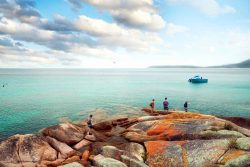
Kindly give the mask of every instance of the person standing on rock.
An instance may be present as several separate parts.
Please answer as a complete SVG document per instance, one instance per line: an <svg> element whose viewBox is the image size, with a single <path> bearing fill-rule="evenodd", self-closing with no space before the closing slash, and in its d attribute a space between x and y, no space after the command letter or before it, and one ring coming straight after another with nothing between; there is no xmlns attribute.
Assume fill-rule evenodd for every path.
<svg viewBox="0 0 250 167"><path fill-rule="evenodd" d="M93 116L94 115L90 115L87 121L87 124L89 128L93 128L92 122Z"/></svg>
<svg viewBox="0 0 250 167"><path fill-rule="evenodd" d="M188 102L186 101L185 100L184 107L185 112L189 111L188 110Z"/></svg>
<svg viewBox="0 0 250 167"><path fill-rule="evenodd" d="M150 105L152 109L152 112L154 110L154 106L155 106L154 102L155 100L153 98L150 104Z"/></svg>
<svg viewBox="0 0 250 167"><path fill-rule="evenodd" d="M167 100L167 97L166 97L163 103L164 110L168 111L169 108L168 107L169 104Z"/></svg>

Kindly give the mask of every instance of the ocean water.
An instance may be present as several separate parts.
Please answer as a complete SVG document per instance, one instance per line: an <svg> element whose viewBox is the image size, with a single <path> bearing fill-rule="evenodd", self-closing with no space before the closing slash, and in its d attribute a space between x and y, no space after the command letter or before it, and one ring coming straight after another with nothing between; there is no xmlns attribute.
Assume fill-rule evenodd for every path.
<svg viewBox="0 0 250 167"><path fill-rule="evenodd" d="M46 126L57 124L61 118L66 118L75 121L80 120L88 116L89 113L104 113L108 116L119 114L139 114L142 107L149 105L152 98L155 98L156 108L162 109L162 102L166 96L168 98L171 109L182 110L184 101L189 101L191 111L217 115L250 117L250 69L226 69L200 68L180 69L176 68L164 69L152 69L148 68L146 69L35 69L0 69L0 85L7 84L5 87L0 86L0 140L14 134L33 133ZM192 84L186 81L197 73L210 80L206 84Z"/></svg>

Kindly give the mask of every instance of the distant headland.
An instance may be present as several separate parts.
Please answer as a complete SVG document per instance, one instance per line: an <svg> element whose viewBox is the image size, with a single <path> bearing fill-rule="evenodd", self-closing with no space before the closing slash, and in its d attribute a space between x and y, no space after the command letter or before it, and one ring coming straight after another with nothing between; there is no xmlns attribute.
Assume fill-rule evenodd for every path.
<svg viewBox="0 0 250 167"><path fill-rule="evenodd" d="M149 66L149 68L250 68L250 59L246 60L242 62L233 64L222 65L216 66L211 66L203 67L199 66L185 65L159 65Z"/></svg>

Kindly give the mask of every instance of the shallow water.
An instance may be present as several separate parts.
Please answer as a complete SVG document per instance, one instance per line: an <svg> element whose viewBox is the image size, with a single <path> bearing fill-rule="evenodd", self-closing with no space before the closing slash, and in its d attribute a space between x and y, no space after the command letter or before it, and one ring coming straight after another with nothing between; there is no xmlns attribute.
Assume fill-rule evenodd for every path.
<svg viewBox="0 0 250 167"><path fill-rule="evenodd" d="M85 117L90 113L95 112L104 113L107 115L139 113L141 108L149 104L152 98L156 99L156 108L162 109L162 101L167 95L171 109L181 109L185 100L188 100L190 104L190 110L210 114L229 116L239 116L250 117L250 69L223 69L201 68L181 69L174 68L170 69L69 69L65 70L61 69L41 69L37 70L31 69L0 69L0 85L7 83L6 87L0 87L0 139L18 133L34 133L44 127L55 124L63 117L73 120L79 120ZM208 84L191 84L186 81L197 73L209 79Z"/></svg>

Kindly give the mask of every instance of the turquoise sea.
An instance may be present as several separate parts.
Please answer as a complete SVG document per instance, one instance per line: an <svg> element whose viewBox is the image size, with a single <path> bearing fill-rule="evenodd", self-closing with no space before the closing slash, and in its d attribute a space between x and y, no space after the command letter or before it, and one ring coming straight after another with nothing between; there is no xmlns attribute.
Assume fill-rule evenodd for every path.
<svg viewBox="0 0 250 167"><path fill-rule="evenodd" d="M132 114L141 113L140 109L145 106L149 105L152 98L155 98L156 108L162 109L162 102L165 97L168 97L171 109L182 110L184 101L188 100L190 104L190 110L202 113L229 116L239 116L250 117L250 69L224 69L202 68L190 68L181 69L177 68L161 69L146 68L144 69L0 69L0 140L16 133L34 133L44 127L58 123L62 117L75 121L85 118L90 113L104 113L108 116L112 116L118 114ZM209 79L208 84L192 84L186 81L197 73ZM7 84L4 88L2 84Z"/></svg>

